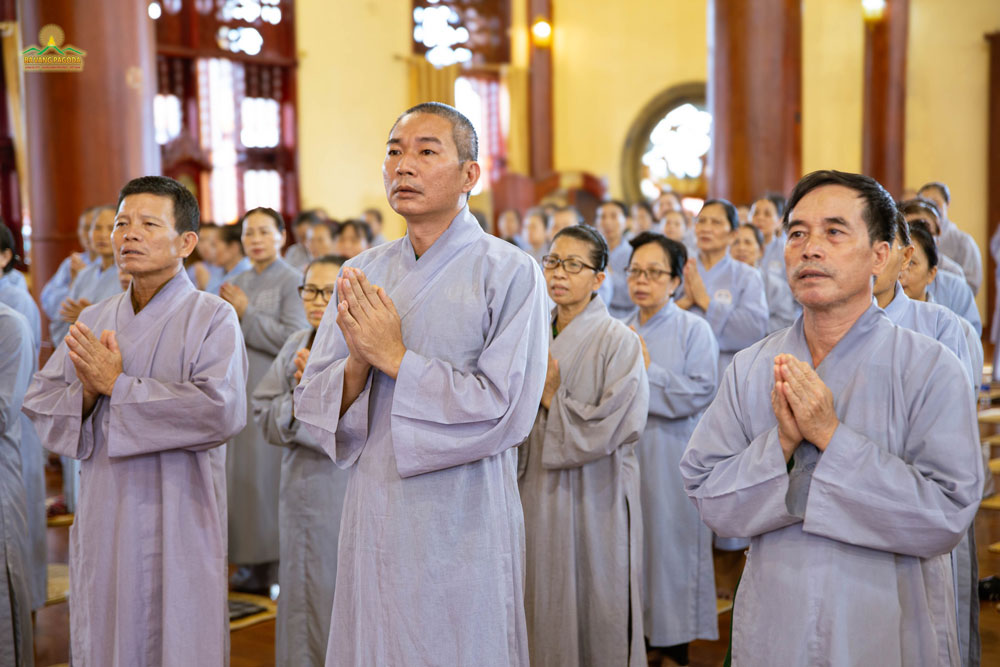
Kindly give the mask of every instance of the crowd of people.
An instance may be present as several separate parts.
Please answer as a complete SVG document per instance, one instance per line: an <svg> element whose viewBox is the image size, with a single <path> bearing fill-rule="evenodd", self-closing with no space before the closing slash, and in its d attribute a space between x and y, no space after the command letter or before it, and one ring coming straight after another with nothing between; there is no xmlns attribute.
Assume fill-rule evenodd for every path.
<svg viewBox="0 0 1000 667"><path fill-rule="evenodd" d="M0 515L8 585L0 588L0 664L32 665L30 612L45 603L45 450L62 456L65 509L76 514L70 542L71 655L74 665L220 665L228 662L227 590L278 595L276 665L604 665L688 664L691 641L719 639L712 548L749 554L735 598L731 646L734 664L978 665L978 571L971 523L987 483L975 414L984 356L975 294L984 280L979 249L948 217L949 188L935 181L898 202L869 177L832 171L809 173L787 197L767 192L744 208L717 197L696 206L669 189L652 202L602 201L591 220L567 203L501 213L486 231L467 205L480 174L473 125L451 107L430 102L403 112L389 133L383 170L388 203L408 224L404 238L386 242L377 208L339 223L317 208L291 220L292 245L280 212L255 207L233 224L201 223L197 201L179 182L153 175L128 182L114 204L87 209L78 220L80 251L66 258L40 292L55 351L39 371L40 313L13 264L13 238L0 225Z"/></svg>

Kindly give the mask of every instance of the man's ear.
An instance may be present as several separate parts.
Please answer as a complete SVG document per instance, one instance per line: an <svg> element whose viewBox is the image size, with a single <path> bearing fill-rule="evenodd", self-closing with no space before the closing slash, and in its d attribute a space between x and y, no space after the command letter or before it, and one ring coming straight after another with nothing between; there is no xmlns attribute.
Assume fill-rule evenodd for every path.
<svg viewBox="0 0 1000 667"><path fill-rule="evenodd" d="M888 242L883 241L879 241L872 246L873 255L874 261L872 271L873 275L877 276L885 270L890 253L890 246Z"/></svg>
<svg viewBox="0 0 1000 667"><path fill-rule="evenodd" d="M463 184L462 192L469 193L474 189L481 175L481 168L477 161L467 161L462 167L465 177L465 181Z"/></svg>
<svg viewBox="0 0 1000 667"><path fill-rule="evenodd" d="M197 245L199 237L197 233L192 231L185 231L180 236L181 245L180 248L180 255L182 258L186 258L191 255Z"/></svg>

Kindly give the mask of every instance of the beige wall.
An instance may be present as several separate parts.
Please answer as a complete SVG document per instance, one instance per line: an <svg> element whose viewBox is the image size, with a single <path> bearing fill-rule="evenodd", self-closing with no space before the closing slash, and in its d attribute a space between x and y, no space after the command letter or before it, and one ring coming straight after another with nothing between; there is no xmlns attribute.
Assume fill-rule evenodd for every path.
<svg viewBox="0 0 1000 667"><path fill-rule="evenodd" d="M673 0L608 2L604 0L553 0L554 155L555 169L562 171L585 171L608 178L611 194L616 197L623 196L620 180L621 160L627 133L641 110L659 93L674 85L695 81L705 81L707 75L706 0Z"/></svg>
<svg viewBox="0 0 1000 667"><path fill-rule="evenodd" d="M356 217L368 206L383 210L386 236L392 238L403 234L402 220L392 212L386 201L381 178L381 166L385 141L392 122L409 102L407 64L395 57L411 53L411 0L360 0L356 2L330 2L326 0L304 0L296 4L296 25L299 61L298 79L299 123L299 166L303 207L323 206L335 218Z"/></svg>
<svg viewBox="0 0 1000 667"><path fill-rule="evenodd" d="M940 0L911 0L911 15L907 82L905 183L916 188L929 180L941 180L949 185L952 195L949 217L961 228L974 236L984 254L988 252L987 195L986 191L988 47L983 34L1000 30L1000 2L996 0L964 0L960 4ZM985 308L986 288L981 288L978 300L981 311Z"/></svg>
<svg viewBox="0 0 1000 667"><path fill-rule="evenodd" d="M802 10L802 168L805 174L818 169L835 169L857 173L861 168L861 152L864 44L863 24L858 0L804 0Z"/></svg>

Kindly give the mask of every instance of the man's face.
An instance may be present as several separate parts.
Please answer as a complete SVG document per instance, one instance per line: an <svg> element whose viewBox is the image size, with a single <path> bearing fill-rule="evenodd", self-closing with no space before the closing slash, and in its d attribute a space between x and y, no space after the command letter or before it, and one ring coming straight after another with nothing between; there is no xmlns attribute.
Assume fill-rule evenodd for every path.
<svg viewBox="0 0 1000 667"><path fill-rule="evenodd" d="M112 237L115 259L120 271L126 272L137 278L163 271L170 271L194 250L198 240L198 235L190 231L180 234L176 231L172 199L165 196L145 193L125 196L114 218L114 230Z"/></svg>
<svg viewBox="0 0 1000 667"><path fill-rule="evenodd" d="M625 226L625 216L620 207L614 204L602 204L597 211L597 226L604 236L610 246L617 246L621 239Z"/></svg>
<svg viewBox="0 0 1000 667"><path fill-rule="evenodd" d="M414 113L403 117L393 129L387 144L383 168L383 177L386 194L390 205L396 212L408 219L450 214L458 211L465 203L465 194L472 190L479 178L479 165L474 162L460 163L450 121L434 114Z"/></svg>
<svg viewBox="0 0 1000 667"><path fill-rule="evenodd" d="M93 220L90 230L90 241L91 247L96 254L105 257L109 257L113 254L111 239L115 218L115 211L108 209L102 209L97 214Z"/></svg>
<svg viewBox="0 0 1000 667"><path fill-rule="evenodd" d="M865 202L857 192L841 185L828 185L814 189L803 197L789 214L789 237L784 251L789 284L796 299L805 309L830 310L848 304L870 303L872 296L872 277L885 270L889 254L889 244L885 242L870 243L866 222L862 218Z"/></svg>

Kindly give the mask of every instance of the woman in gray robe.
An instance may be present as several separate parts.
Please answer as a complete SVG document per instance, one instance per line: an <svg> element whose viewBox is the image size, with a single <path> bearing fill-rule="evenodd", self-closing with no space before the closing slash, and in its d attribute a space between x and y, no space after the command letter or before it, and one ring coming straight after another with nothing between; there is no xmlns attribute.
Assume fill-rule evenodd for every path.
<svg viewBox="0 0 1000 667"><path fill-rule="evenodd" d="M630 242L633 249L627 273L629 294L639 311L625 322L640 335L649 383L649 416L637 449L640 466L644 548L642 593L645 634L651 647L663 647L663 652L680 664L687 664L687 644L696 639L718 640L718 626L711 533L687 497L678 464L697 423L716 393L718 345L707 320L678 308L671 298L681 283L687 254L684 245L656 233L643 233Z"/></svg>
<svg viewBox="0 0 1000 667"><path fill-rule="evenodd" d="M257 208L246 213L242 219L244 248L254 267L220 287L220 296L233 305L240 320L246 344L249 366L247 381L248 412L253 408L248 404L253 390L268 370L281 348L292 334L308 326L297 292L302 274L284 262L277 254L285 239L284 225L280 214L268 208ZM278 503L282 452L269 444L257 424L249 423L231 444L227 459L229 511L229 562L242 566L230 582L236 590L266 594L275 580L279 553L278 524Z"/></svg>
<svg viewBox="0 0 1000 667"><path fill-rule="evenodd" d="M519 452L520 491L525 517L526 541L526 615L531 663L542 665L646 665L640 595L642 538L638 461L634 449L646 422L649 391L639 338L622 323L611 317L596 291L604 279L609 251L602 237L593 229L575 225L558 233L543 264L550 297L555 301L547 378L535 424Z"/></svg>
<svg viewBox="0 0 1000 667"><path fill-rule="evenodd" d="M0 661L0 665L18 667L33 665L30 577L25 492L21 477L20 446L20 410L31 376L34 360L30 329L25 318L14 310L0 303L0 547Z"/></svg>
<svg viewBox="0 0 1000 667"><path fill-rule="evenodd" d="M279 502L280 544L279 579L281 583L276 630L276 665L323 665L325 661L336 582L338 538L348 472L337 467L293 413L293 392L298 383L323 314L334 294L337 275L342 261L339 257L327 256L315 260L308 266L300 293L310 327L292 334L253 393L254 418L271 444L283 447Z"/></svg>

